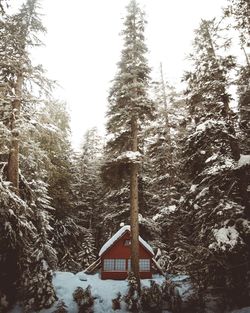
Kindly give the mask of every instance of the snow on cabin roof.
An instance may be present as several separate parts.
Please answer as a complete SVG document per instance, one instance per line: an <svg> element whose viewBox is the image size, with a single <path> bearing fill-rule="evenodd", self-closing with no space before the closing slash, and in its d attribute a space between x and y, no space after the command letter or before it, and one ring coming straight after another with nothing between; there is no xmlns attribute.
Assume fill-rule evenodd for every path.
<svg viewBox="0 0 250 313"><path fill-rule="evenodd" d="M130 227L129 225L125 225L116 232L102 247L99 253L99 257L100 256L106 251L127 231L131 232L130 231ZM154 254L153 250L150 245L139 236L139 241L153 256Z"/></svg>

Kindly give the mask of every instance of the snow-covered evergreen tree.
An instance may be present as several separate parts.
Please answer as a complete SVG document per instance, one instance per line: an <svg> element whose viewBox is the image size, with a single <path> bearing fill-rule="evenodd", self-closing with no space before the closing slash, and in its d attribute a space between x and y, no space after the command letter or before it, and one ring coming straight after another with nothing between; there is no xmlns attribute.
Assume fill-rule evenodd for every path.
<svg viewBox="0 0 250 313"><path fill-rule="evenodd" d="M102 222L105 217L103 200L104 188L101 178L101 170L103 155L103 141L96 128L91 128L85 134L81 149L75 158L74 167L74 181L73 186L75 211L78 217L79 223L90 230L94 237L97 248L99 248L105 238L103 238L103 233L101 233L101 226Z"/></svg>
<svg viewBox="0 0 250 313"><path fill-rule="evenodd" d="M249 16L250 10L250 5L249 1L235 0L229 0L229 6L225 10L225 16L231 17L230 22L233 24L234 30L235 28L240 35L240 43L242 51L244 55L244 64L240 66L238 79L237 83L239 99L238 108L239 106L239 118L241 134L241 154L250 154L250 100L250 53L249 49L250 43L250 20Z"/></svg>
<svg viewBox="0 0 250 313"><path fill-rule="evenodd" d="M46 169L48 170L46 180L48 184L48 194L51 199L51 202L54 209L51 213L53 218L53 231L50 236L53 245L58 255L58 269L75 272L83 270L86 267L94 260L94 239L91 231L85 228L90 226L86 222L88 219L88 213L82 210L82 215L80 214L79 201L83 201L85 194L79 195L75 183L81 184L78 173L75 169L72 152L69 140L70 131L69 122L69 116L65 104L57 101L48 101L39 113L36 123L36 126L39 130L38 134L34 135L37 141L45 154L44 164Z"/></svg>
<svg viewBox="0 0 250 313"><path fill-rule="evenodd" d="M121 59L118 65L118 71L114 80L113 85L110 91L109 100L107 130L109 138L106 147L106 176L108 181L116 179L120 184L122 179L129 175L130 179L130 210L132 243L132 267L139 284L139 274L138 251L139 247L138 234L138 179L137 179L141 154L139 150L138 135L143 124L148 119L152 117L152 103L149 99L148 93L149 77L150 70L148 66L146 56L147 48L145 43L144 34L145 20L143 14L135 0L131 0L127 8L127 15L124 24L124 29L122 33L124 40L124 47L122 51ZM129 206L128 198L127 200L127 206Z"/></svg>
<svg viewBox="0 0 250 313"><path fill-rule="evenodd" d="M39 168L35 168L35 161L37 157L41 165L44 152L39 159L40 148L34 141L31 135L31 126L28 122L35 107L40 94L38 90L47 92L48 82L43 76L43 69L39 66L33 66L30 59L29 49L40 44L37 34L44 31L38 12L38 1L27 1L15 15L5 15L1 21L0 57L1 67L0 73L1 91L0 108L1 128L5 136L1 136L1 172L0 176L1 182L1 222L4 226L1 230L1 268L3 268L0 291L10 305L15 297L24 304L24 311L35 310L45 307L49 307L55 300L55 295L52 284L52 278L50 270L57 263L56 254L49 239L50 225L50 201L47 191L47 184L43 181L44 175L42 169L35 172L33 176L27 177L27 173ZM25 155L28 146L32 146L32 152ZM32 87L35 83L37 93L33 91ZM25 158L28 158L30 162L26 162ZM40 181L38 178L41 173Z"/></svg>
<svg viewBox="0 0 250 313"><path fill-rule="evenodd" d="M194 279L201 287L208 286L223 288L227 301L239 305L244 304L248 296L246 267L237 265L248 263L249 253L247 248L249 233L249 224L242 198L240 169L237 161L240 159L238 142L235 134L233 116L229 104L228 83L227 74L234 62L232 57L219 57L219 49L212 33L216 30L214 21L202 21L200 28L196 32L194 44L195 52L193 56L194 64L194 71L186 76L189 88L187 101L193 121L193 130L186 139L186 147L184 153L186 159L185 168L191 183L189 191L186 195L185 200L179 208L180 226L182 230L179 236L177 255L183 254L186 261L186 267ZM241 283L234 273L236 266Z"/></svg>
<svg viewBox="0 0 250 313"><path fill-rule="evenodd" d="M55 216L59 218L66 216L72 213L73 200L72 189L73 178L72 159L73 154L70 142L70 119L66 104L60 101L49 100L39 109L36 120L34 120L35 125L39 132L36 136L36 139L45 153L45 157L46 169L48 170L47 177L47 181L49 185L49 195L52 200L52 205L55 209Z"/></svg>
<svg viewBox="0 0 250 313"><path fill-rule="evenodd" d="M162 75L161 81L155 84L154 92L156 97L155 102L157 105L155 120L146 128L146 160L149 163L145 166L148 178L148 186L149 206L151 212L158 213L163 209L171 205L175 205L179 202L181 187L182 186L179 160L181 147L180 140L183 136L182 129L182 124L185 123L187 113L185 107L185 102L182 100L183 96L175 91L173 87L165 83L163 76Z"/></svg>
<svg viewBox="0 0 250 313"><path fill-rule="evenodd" d="M89 266L95 259L95 253L94 239L92 233L87 229L80 225L78 220L73 217L65 217L62 219L54 221L53 246L57 252L59 261L58 264L58 268L63 271L70 271L75 273L81 271Z"/></svg>

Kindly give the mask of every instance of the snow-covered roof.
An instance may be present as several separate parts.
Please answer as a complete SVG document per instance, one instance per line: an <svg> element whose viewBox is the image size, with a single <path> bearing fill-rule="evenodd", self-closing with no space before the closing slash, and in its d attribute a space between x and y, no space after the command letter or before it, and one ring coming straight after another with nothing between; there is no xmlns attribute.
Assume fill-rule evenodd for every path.
<svg viewBox="0 0 250 313"><path fill-rule="evenodd" d="M126 231L129 231L130 233L130 225L126 225L122 227L103 245L99 253L99 257L100 256L112 246ZM139 241L153 256L154 254L153 250L151 247L148 243L139 236Z"/></svg>

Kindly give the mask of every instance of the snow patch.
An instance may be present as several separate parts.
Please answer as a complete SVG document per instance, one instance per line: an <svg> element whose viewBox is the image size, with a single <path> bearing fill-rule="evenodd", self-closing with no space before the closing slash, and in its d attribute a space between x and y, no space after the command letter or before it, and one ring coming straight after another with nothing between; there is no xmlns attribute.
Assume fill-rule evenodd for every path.
<svg viewBox="0 0 250 313"><path fill-rule="evenodd" d="M190 191L190 192L194 192L196 189L198 185L199 184L193 184L192 186L191 184Z"/></svg>
<svg viewBox="0 0 250 313"><path fill-rule="evenodd" d="M176 209L176 205L171 205L167 207L161 209L161 213L166 214L168 214L175 211Z"/></svg>
<svg viewBox="0 0 250 313"><path fill-rule="evenodd" d="M127 152L123 152L118 158L117 156L117 160L128 160L133 163L136 162L142 161L141 160L142 156L140 152L138 151L125 151Z"/></svg>
<svg viewBox="0 0 250 313"><path fill-rule="evenodd" d="M238 166L240 167L242 166L249 165L250 163L250 155L242 155L241 153L240 158L238 162Z"/></svg>
<svg viewBox="0 0 250 313"><path fill-rule="evenodd" d="M210 166L206 171L207 174L211 175L218 174L216 173L221 172L226 169L233 168L235 165L235 161L233 159L227 158L224 160L224 164L215 164L214 166Z"/></svg>
<svg viewBox="0 0 250 313"><path fill-rule="evenodd" d="M78 278L82 277L82 272L78 273L75 275L71 273L67 272L55 272L53 279L53 284L55 288L58 301L63 300L68 307L68 312L73 313L78 312L77 306L73 299L72 295L76 288L79 287L86 289L89 284L91 287L91 295L95 298L93 311L96 313L102 313L106 312L109 313L114 312L112 308L112 300L116 297L119 291L123 295L127 294L128 286L128 282L125 280L100 280L99 274L91 275L86 275L87 281L82 281ZM153 280L158 284L162 285L165 281L165 277L160 275L154 275ZM38 312L40 313L53 313L57 304L56 302L50 309L45 309ZM145 286L150 287L150 278L141 280L142 287ZM124 308L120 310L116 312L125 313L128 311ZM20 311L14 311L17 313L21 313L21 309Z"/></svg>
<svg viewBox="0 0 250 313"><path fill-rule="evenodd" d="M244 308L243 308L229 312L232 313L250 313L250 307L246 307Z"/></svg>
<svg viewBox="0 0 250 313"><path fill-rule="evenodd" d="M207 159L206 159L205 163L208 163L217 159L218 158L218 154L213 154L212 156Z"/></svg>
<svg viewBox="0 0 250 313"><path fill-rule="evenodd" d="M200 198L205 196L209 191L209 187L205 187L204 189L200 191L200 193L196 196L196 200L200 199Z"/></svg>
<svg viewBox="0 0 250 313"><path fill-rule="evenodd" d="M220 125L224 126L226 124L222 121L214 120L215 119L211 119L209 120L208 120L200 124L196 127L196 131L204 132L207 129L209 129L216 125Z"/></svg>
<svg viewBox="0 0 250 313"><path fill-rule="evenodd" d="M216 240L216 243L211 244L210 243L209 248L214 249L218 248L224 251L228 249L231 250L237 245L237 243L241 242L238 231L233 227L221 227L223 228L213 230L213 233Z"/></svg>
<svg viewBox="0 0 250 313"><path fill-rule="evenodd" d="M170 205L170 206L163 208L159 211L161 212L156 214L151 218L155 221L160 218L163 217L164 214L169 214L175 211L176 211L177 207L176 205Z"/></svg>

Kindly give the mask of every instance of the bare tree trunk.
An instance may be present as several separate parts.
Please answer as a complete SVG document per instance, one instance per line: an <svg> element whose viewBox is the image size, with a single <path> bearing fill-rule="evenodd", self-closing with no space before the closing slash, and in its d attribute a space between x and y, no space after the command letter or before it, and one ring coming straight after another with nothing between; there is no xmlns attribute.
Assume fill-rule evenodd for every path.
<svg viewBox="0 0 250 313"><path fill-rule="evenodd" d="M138 214L139 210L138 205L138 164L132 163L130 166L130 214L131 236L131 262L132 270L134 274L137 281L138 287L138 291L140 294L140 285L139 262L139 231ZM136 152L138 148L138 133L137 118L134 116L132 116L131 123L131 145L132 151Z"/></svg>
<svg viewBox="0 0 250 313"><path fill-rule="evenodd" d="M138 198L138 164L132 162L130 165L130 216L131 238L131 266L137 282L138 289L138 293L140 294L141 288L140 284L139 263L139 230L138 215L139 211ZM138 151L138 132L137 117L134 112L131 117L131 150L134 152ZM135 16L136 12L134 11L133 26L133 55L134 67L136 64L136 29ZM137 96L137 88L136 90L137 82L137 77L134 72L133 82L134 86L133 91L133 97L136 98ZM133 9L135 10L136 6L136 1L133 1Z"/></svg>
<svg viewBox="0 0 250 313"><path fill-rule="evenodd" d="M248 55L243 45L241 47L242 51L243 50L246 61L248 67L250 67L250 63Z"/></svg>
<svg viewBox="0 0 250 313"><path fill-rule="evenodd" d="M19 131L18 129L20 116L21 104L22 90L23 78L20 74L17 78L15 88L15 92L16 98L13 100L12 105L11 123L10 127L11 131L11 139L9 155L7 169L7 179L12 183L13 189L16 194L19 194Z"/></svg>

